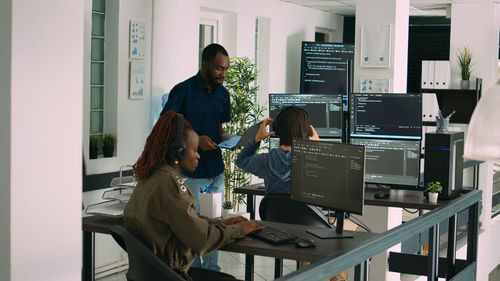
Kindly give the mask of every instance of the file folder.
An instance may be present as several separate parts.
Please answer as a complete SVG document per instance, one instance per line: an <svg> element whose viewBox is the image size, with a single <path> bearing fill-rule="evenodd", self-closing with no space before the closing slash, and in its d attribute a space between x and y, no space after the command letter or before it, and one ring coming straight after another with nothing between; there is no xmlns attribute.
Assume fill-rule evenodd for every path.
<svg viewBox="0 0 500 281"><path fill-rule="evenodd" d="M429 61L422 61L422 69L421 84L421 88L424 89L428 89L429 87L429 74L428 69L429 65Z"/></svg>

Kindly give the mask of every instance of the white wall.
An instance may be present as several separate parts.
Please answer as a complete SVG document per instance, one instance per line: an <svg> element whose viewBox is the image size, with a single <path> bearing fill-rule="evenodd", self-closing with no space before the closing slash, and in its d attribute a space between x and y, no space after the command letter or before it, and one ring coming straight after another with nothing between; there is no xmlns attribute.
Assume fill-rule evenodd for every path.
<svg viewBox="0 0 500 281"><path fill-rule="evenodd" d="M151 60L152 54L151 50L152 32L152 12L153 0L138 1L130 0L112 0L108 8L111 15L105 20L113 20L111 28L116 30L117 34L110 34L112 43L117 46L117 50L105 53L106 59L105 86L108 90L113 92L110 99L105 100L108 119L105 123L105 132L112 132L116 130L118 141L115 153L116 157L110 158L101 158L94 160L88 160L88 153L85 154L87 174L105 173L119 170L121 165L132 165L139 157L151 128ZM143 99L129 99L129 69L131 60L128 56L129 50L129 23L131 19L144 21L146 25L146 54L144 60L135 60L145 62L145 86ZM85 69L84 76L84 107L83 111L84 117L83 138L85 151L88 152L89 113L90 89L90 54L91 8L90 1L85 1L85 46L84 65Z"/></svg>
<svg viewBox="0 0 500 281"><path fill-rule="evenodd" d="M185 0L181 1L171 0L154 0L154 6L153 43L152 53L154 58L152 68L152 116L155 120L161 111L161 96L169 91L178 83L196 74L198 67L198 57L200 9L198 0Z"/></svg>
<svg viewBox="0 0 500 281"><path fill-rule="evenodd" d="M492 86L497 81L499 31L500 23L500 5L493 3L453 3L451 10L450 60L451 74L451 88L459 88L460 74L456 59L457 50L465 46L469 47L472 51L473 55L471 82L471 88L475 88L475 81L476 77L483 78L483 93Z"/></svg>
<svg viewBox="0 0 500 281"><path fill-rule="evenodd" d="M269 74L269 92L298 92L300 84L300 54L301 42L306 40L313 41L315 27L322 27L336 30L341 38L342 34L342 17L311 9L274 0L262 0L254 1L249 6L247 1L241 0L197 0L180 1L168 0L166 1L155 1L154 8L155 18L153 51L154 55L153 70L153 99L160 99L162 94L168 92L176 84L195 74L197 70L198 56L198 35L199 13L200 9L218 12L224 15L224 21L231 22L229 29L236 27L236 31L232 30L228 32L237 35L232 38L225 33L223 40L231 56L245 56L254 59L255 32L255 17L265 17L270 19L270 27ZM267 92L265 97L259 97L259 101L267 102ZM236 24L233 24L234 20L236 14Z"/></svg>
<svg viewBox="0 0 500 281"><path fill-rule="evenodd" d="M0 139L0 187L0 225L0 280L9 280L10 276L10 213L10 155L10 124L11 120L10 99L11 60L10 56L11 50L11 15L12 1L0 1L0 35L2 39L0 42L0 81L0 97L0 126L1 130Z"/></svg>
<svg viewBox="0 0 500 281"><path fill-rule="evenodd" d="M81 206L82 136L83 2L59 0L44 1L26 0L13 1L12 8L11 98L11 154L10 165L11 169L10 200L11 235L10 244L11 280L78 280L81 275ZM2 228L8 228L2 220Z"/></svg>
<svg viewBox="0 0 500 281"><path fill-rule="evenodd" d="M94 160L88 160L88 153L85 153L87 174L105 173L119 170L121 165L133 165L139 157L151 128L151 59L153 55L151 49L153 30L152 20L153 14L153 0L138 1L130 0L108 0L106 19L106 39L107 45L112 44L116 49L106 47L105 84L106 90L109 97L105 101L108 119L105 123L105 132L116 132L118 139L115 158L101 158ZM129 70L130 66L129 51L129 23L132 19L146 22L146 52L144 60L134 60L144 62L146 66L145 75L145 90L143 99L129 99ZM83 124L83 140L85 144L85 151L88 151L89 113L90 101L90 46L91 18L91 1L85 1L84 17L85 21L84 83ZM96 235L96 273L100 272L102 267L124 259L123 252L116 244L109 235ZM83 201L85 206L103 201L101 197L105 190L98 190L83 193Z"/></svg>

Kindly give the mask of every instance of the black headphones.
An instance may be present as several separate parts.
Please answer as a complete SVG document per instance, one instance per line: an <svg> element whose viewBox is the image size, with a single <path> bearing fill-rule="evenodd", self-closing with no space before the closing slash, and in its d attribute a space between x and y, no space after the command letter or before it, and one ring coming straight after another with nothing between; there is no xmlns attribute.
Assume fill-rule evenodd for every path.
<svg viewBox="0 0 500 281"><path fill-rule="evenodd" d="M186 148L186 145L183 139L184 119L183 115L178 113L176 114L177 118L177 136L172 142L169 146L166 154L166 158L169 159L173 160L182 161L184 157Z"/></svg>
<svg viewBox="0 0 500 281"><path fill-rule="evenodd" d="M310 115L308 111L304 107L296 105L287 105L282 107L274 119L273 126L273 131L275 132L275 136L279 136L279 132L278 121L281 113L286 110L290 108L299 108L303 110L307 115L310 119Z"/></svg>

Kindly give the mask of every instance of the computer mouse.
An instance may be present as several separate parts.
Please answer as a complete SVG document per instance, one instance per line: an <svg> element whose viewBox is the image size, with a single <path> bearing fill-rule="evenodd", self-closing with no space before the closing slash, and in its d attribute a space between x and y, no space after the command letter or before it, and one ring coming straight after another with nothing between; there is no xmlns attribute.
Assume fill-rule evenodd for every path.
<svg viewBox="0 0 500 281"><path fill-rule="evenodd" d="M302 248L312 248L316 246L313 240L302 238L300 238L296 240L295 243L296 246Z"/></svg>
<svg viewBox="0 0 500 281"><path fill-rule="evenodd" d="M385 199L390 197L390 193L385 191L377 191L376 193L375 191L374 197L378 199Z"/></svg>

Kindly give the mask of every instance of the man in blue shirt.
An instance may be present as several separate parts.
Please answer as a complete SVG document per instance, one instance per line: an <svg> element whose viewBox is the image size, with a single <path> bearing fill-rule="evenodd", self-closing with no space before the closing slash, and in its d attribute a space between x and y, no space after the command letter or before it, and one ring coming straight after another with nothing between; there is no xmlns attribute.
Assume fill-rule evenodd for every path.
<svg viewBox="0 0 500 281"><path fill-rule="evenodd" d="M185 119L189 121L195 131L199 136L199 151L200 157L198 167L194 172L185 174L187 184L191 189L197 204L196 209L199 213L200 203L200 190L205 190L206 186L210 186L210 192L224 192L224 165L221 150L217 145L222 139L223 132L222 124L230 120L230 103L229 92L222 85L230 64L229 55L223 46L214 43L207 46L202 53L202 63L200 71L194 76L178 84L171 90L168 100L161 113L171 110L184 115ZM203 266L199 257L196 258L192 266L221 271L218 265L218 252L203 256Z"/></svg>

